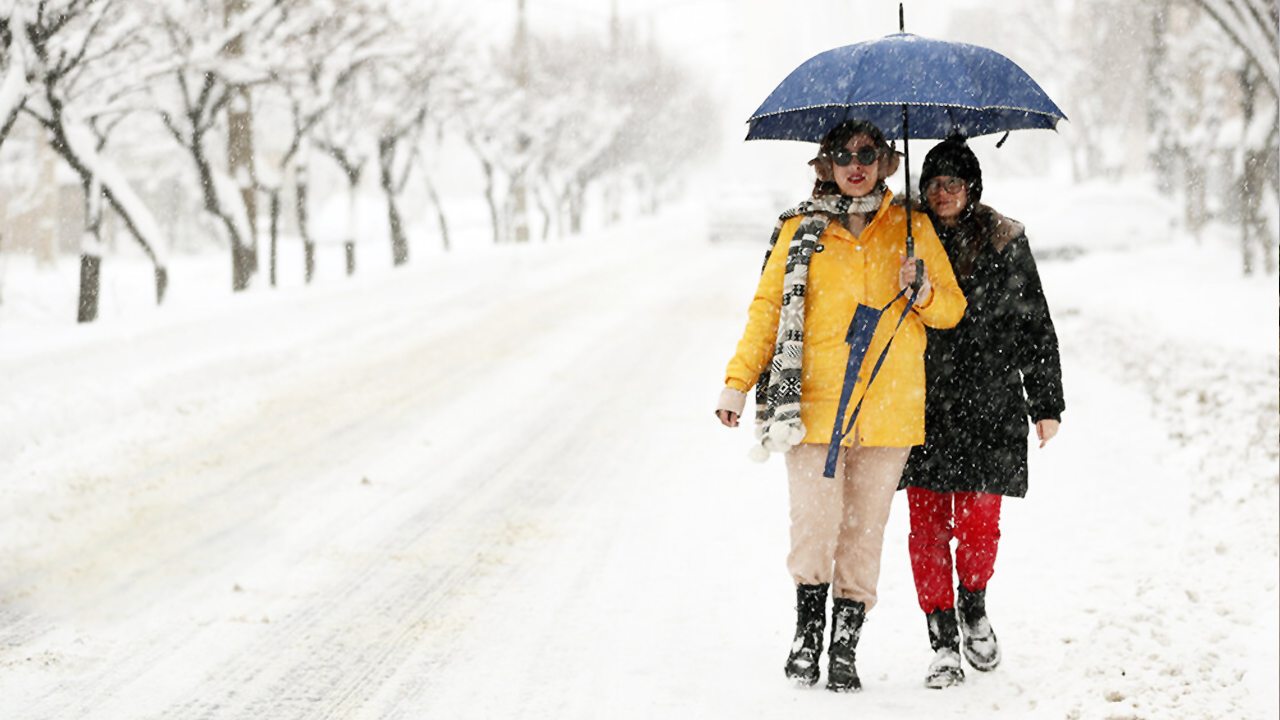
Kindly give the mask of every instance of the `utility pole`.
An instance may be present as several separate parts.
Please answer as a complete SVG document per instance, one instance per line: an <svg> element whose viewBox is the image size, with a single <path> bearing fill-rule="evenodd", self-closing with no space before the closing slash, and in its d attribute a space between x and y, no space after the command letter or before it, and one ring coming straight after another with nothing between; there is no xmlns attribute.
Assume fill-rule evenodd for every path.
<svg viewBox="0 0 1280 720"><path fill-rule="evenodd" d="M233 247L233 290L239 291L247 288L251 275L258 270L256 215L256 177L253 162L252 114L250 93L248 88L242 85L236 85L229 88L230 100L227 105L228 135L227 147L229 172L240 192L249 227L245 229L248 235L242 239L245 244L239 247ZM229 0L226 9L225 23L229 27L236 17L246 11L247 0ZM236 35L226 47L227 54L232 57L241 57L244 53L243 35Z"/></svg>
<svg viewBox="0 0 1280 720"><path fill-rule="evenodd" d="M617 0L611 0L611 8L609 29L610 43L610 51L612 55L616 57L620 49L620 43L621 27L618 9L618 4Z"/></svg>
<svg viewBox="0 0 1280 720"><path fill-rule="evenodd" d="M513 173L511 187L512 201L512 228L514 241L520 243L527 242L529 238L526 174L529 164L527 155L532 141L522 124L529 115L528 109L529 77L529 61L526 7L526 0L517 0L517 23L514 41L513 56L516 62L516 77L522 111L517 119L517 165Z"/></svg>

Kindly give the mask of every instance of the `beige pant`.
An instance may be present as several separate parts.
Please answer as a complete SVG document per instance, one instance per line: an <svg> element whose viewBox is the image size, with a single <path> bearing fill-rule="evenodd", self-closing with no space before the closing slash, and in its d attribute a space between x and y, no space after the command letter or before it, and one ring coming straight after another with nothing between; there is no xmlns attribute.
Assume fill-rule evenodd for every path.
<svg viewBox="0 0 1280 720"><path fill-rule="evenodd" d="M788 568L797 584L832 583L834 597L864 602L868 610L875 605L884 530L902 471L910 451L909 447L855 447L840 450L835 479L823 477L828 446L816 444L800 444L786 454L790 494L791 540Z"/></svg>

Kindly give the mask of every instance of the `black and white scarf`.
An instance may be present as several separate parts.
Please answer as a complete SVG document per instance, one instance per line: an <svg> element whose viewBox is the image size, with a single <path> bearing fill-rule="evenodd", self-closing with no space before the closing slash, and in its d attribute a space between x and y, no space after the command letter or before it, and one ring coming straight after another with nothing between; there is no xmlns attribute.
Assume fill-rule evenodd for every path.
<svg viewBox="0 0 1280 720"><path fill-rule="evenodd" d="M756 436L758 443L751 451L752 459L765 461L771 452L784 452L803 441L807 431L800 418L805 304L809 264L814 252L819 251L819 239L832 219L842 220L849 213L874 213L880 208L884 193L882 185L869 194L858 198L841 195L816 195L780 215L773 232L765 259L766 265L786 220L798 216L805 217L791 238L788 250L774 353L770 363L759 378L756 387Z"/></svg>

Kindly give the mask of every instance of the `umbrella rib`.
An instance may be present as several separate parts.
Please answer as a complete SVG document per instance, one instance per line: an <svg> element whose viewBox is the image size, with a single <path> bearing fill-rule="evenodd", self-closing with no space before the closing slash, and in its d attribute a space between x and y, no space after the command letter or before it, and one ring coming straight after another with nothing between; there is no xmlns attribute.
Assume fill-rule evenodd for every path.
<svg viewBox="0 0 1280 720"><path fill-rule="evenodd" d="M824 108L845 108L861 106L885 106L893 104L899 105L903 104L916 107L932 107L955 108L978 111L991 110L1010 110L1040 115L1052 118L1065 116L1047 111L1013 106L995 105L976 106L952 103L886 102L868 102L838 103L825 103L792 108L755 115L749 118L748 122L773 116Z"/></svg>

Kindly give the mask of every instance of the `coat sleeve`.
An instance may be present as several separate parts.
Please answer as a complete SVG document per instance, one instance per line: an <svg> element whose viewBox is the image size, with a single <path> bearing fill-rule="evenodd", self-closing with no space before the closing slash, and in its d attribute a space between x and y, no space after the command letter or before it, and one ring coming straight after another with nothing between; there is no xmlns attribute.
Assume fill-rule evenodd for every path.
<svg viewBox="0 0 1280 720"><path fill-rule="evenodd" d="M928 217L921 211L913 220L913 232L917 254L925 263L925 270L934 291L925 303L916 307L916 311L925 325L937 329L947 329L955 327L963 317L967 305L967 301L958 285L948 257Z"/></svg>
<svg viewBox="0 0 1280 720"><path fill-rule="evenodd" d="M1059 420L1065 407L1058 340L1034 259L1025 235L1012 240L1007 250L1010 266L1010 289L1015 301L1015 321L1017 329L1016 357L1028 400L1028 411L1033 422L1045 419Z"/></svg>
<svg viewBox="0 0 1280 720"><path fill-rule="evenodd" d="M754 297L748 309L748 320L735 352L726 369L725 386L745 392L755 385L759 376L773 356L780 313L780 305L790 241L800 222L800 218L794 218L784 225L774 246L767 259Z"/></svg>

